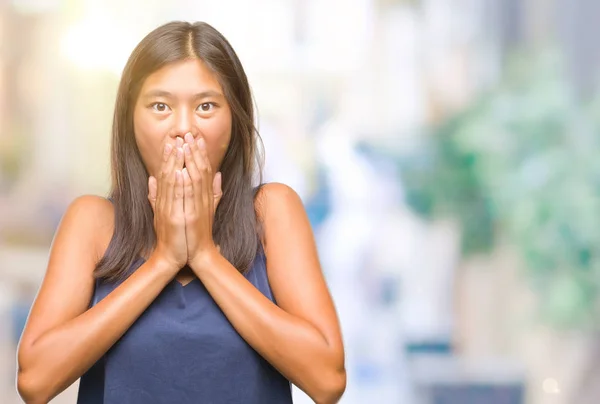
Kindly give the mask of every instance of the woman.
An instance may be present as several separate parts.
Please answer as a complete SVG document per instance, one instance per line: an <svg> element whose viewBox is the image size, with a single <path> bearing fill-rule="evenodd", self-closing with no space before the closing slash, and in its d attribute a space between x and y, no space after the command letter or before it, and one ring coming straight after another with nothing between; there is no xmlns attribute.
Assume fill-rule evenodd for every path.
<svg viewBox="0 0 600 404"><path fill-rule="evenodd" d="M81 377L78 403L291 403L290 381L301 388L317 403L337 402L345 389L344 351L337 316L319 265L311 228L298 195L285 185L273 183L254 189L252 183L257 138L251 95L244 70L227 40L211 26L201 23L172 22L154 30L135 48L124 70L116 99L112 145L112 188L109 199L82 195L69 206L53 240L47 271L19 345L18 391L27 403L45 403Z"/></svg>

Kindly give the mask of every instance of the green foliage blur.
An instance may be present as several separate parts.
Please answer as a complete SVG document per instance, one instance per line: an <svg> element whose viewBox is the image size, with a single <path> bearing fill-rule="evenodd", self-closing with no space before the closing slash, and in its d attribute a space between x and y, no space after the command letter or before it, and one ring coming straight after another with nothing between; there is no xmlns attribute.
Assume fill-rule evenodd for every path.
<svg viewBox="0 0 600 404"><path fill-rule="evenodd" d="M526 265L526 279L539 296L541 320L559 328L595 328L599 325L600 249L600 97L584 102L576 98L566 80L560 57L555 54L533 55L519 54L510 61L500 84L474 102L471 107L446 122L432 132L419 152L401 159L401 173L409 205L425 217L453 216L459 220L463 229L463 251L465 255L489 252L500 238L517 247Z"/></svg>

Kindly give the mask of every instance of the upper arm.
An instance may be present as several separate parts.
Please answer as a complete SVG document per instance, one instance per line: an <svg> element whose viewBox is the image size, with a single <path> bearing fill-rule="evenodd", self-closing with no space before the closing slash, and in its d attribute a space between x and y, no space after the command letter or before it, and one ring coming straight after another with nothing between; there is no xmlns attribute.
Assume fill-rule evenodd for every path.
<svg viewBox="0 0 600 404"><path fill-rule="evenodd" d="M20 344L19 355L38 338L47 331L77 316L87 310L94 288L93 270L103 254L112 236L114 211L111 203L106 199L95 196L81 196L73 201L65 213L57 229L51 247L46 273L31 310Z"/></svg>
<svg viewBox="0 0 600 404"><path fill-rule="evenodd" d="M336 311L322 272L310 223L301 200L294 190L284 184L270 183L262 187L257 199L258 211L264 225L264 240L269 282L278 306L287 312L309 322L320 331L328 344L343 354L342 339Z"/></svg>

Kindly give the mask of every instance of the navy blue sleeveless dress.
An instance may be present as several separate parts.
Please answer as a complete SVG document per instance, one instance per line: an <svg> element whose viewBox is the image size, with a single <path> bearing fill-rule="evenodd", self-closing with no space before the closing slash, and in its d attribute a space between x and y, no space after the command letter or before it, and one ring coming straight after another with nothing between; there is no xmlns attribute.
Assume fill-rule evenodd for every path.
<svg viewBox="0 0 600 404"><path fill-rule="evenodd" d="M98 362L81 377L77 404L238 404L281 404L292 403L291 383L256 352L236 331L198 278L184 286L174 279L164 289L131 327ZM264 254L261 249L246 277L251 283L267 297L274 301L268 281ZM97 281L92 304L96 304L119 285ZM144 261L139 259L131 270L137 269Z"/></svg>

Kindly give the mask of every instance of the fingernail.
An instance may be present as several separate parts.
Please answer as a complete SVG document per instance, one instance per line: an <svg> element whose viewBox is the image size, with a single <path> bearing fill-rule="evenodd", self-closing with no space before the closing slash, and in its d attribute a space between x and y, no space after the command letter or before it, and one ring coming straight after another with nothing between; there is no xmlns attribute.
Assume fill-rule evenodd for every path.
<svg viewBox="0 0 600 404"><path fill-rule="evenodd" d="M187 169L185 166L182 170L182 173L184 176L187 175Z"/></svg>
<svg viewBox="0 0 600 404"><path fill-rule="evenodd" d="M176 143L177 147L182 147L182 146L184 143L183 139L181 137L177 137L176 139Z"/></svg>
<svg viewBox="0 0 600 404"><path fill-rule="evenodd" d="M205 142L203 138L201 136L199 140L198 139L198 144L199 148L204 149L205 145Z"/></svg>
<svg viewBox="0 0 600 404"><path fill-rule="evenodd" d="M191 151L188 143L186 143L183 145L183 149L185 153L185 154L189 156L191 153Z"/></svg>
<svg viewBox="0 0 600 404"><path fill-rule="evenodd" d="M164 150L165 154L169 154L171 152L172 148L172 147L168 142L166 145L165 143L165 147Z"/></svg>
<svg viewBox="0 0 600 404"><path fill-rule="evenodd" d="M185 136L185 140L186 142L191 144L192 142L193 144L194 139L191 133L192 132L188 132Z"/></svg>

